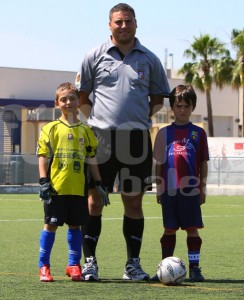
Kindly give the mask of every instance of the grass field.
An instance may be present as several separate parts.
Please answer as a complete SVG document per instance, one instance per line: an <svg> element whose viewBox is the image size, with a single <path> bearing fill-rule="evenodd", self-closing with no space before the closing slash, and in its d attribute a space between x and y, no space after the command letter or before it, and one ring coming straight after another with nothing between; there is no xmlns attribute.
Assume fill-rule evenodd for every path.
<svg viewBox="0 0 244 300"><path fill-rule="evenodd" d="M111 205L103 210L103 228L97 252L101 282L97 283L72 282L65 274L65 269L67 262L67 247L66 236L67 226L58 229L51 259L51 270L55 281L51 283L43 283L39 281L37 260L38 262L39 237L43 224L43 215L42 204L39 200L37 195L22 195L0 194L0 299L82 299L86 300L103 299L162 299L169 300L202 299L215 300L244 299L244 196L209 196L202 210L205 227L200 233L203 240L201 259L202 272L206 279L204 283L192 283L187 280L180 286L165 286L159 283L145 282L125 282L121 279L126 258L125 244L122 232L122 220L123 210L119 195L115 194L110 196ZM141 256L141 262L144 270L153 276L161 257L159 240L162 234L162 224L160 207L156 202L154 194L147 194L144 199L145 228ZM183 259L187 265L186 235L182 230L177 233L177 243L174 255Z"/></svg>

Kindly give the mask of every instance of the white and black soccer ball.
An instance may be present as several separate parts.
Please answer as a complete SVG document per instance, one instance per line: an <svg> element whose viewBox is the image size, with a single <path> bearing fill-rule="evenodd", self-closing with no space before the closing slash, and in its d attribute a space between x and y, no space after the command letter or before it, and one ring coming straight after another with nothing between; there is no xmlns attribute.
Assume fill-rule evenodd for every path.
<svg viewBox="0 0 244 300"><path fill-rule="evenodd" d="M180 258L171 256L164 259L159 263L157 270L157 275L160 281L161 282L166 285L177 285L181 284L184 280L186 276L187 271L184 262Z"/></svg>

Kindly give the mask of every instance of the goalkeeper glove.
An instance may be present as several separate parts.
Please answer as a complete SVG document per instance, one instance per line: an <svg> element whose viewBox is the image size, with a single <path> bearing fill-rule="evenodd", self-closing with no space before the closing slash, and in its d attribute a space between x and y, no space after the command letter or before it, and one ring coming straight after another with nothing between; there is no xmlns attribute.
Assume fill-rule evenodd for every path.
<svg viewBox="0 0 244 300"><path fill-rule="evenodd" d="M104 206L110 205L110 201L109 200L107 188L103 185L101 181L95 181L95 186L100 198Z"/></svg>
<svg viewBox="0 0 244 300"><path fill-rule="evenodd" d="M52 194L57 194L57 193L52 187L48 178L44 177L42 178L40 178L39 183L40 183L40 187L39 194L40 200L45 201L48 203L46 204L50 204L52 200Z"/></svg>

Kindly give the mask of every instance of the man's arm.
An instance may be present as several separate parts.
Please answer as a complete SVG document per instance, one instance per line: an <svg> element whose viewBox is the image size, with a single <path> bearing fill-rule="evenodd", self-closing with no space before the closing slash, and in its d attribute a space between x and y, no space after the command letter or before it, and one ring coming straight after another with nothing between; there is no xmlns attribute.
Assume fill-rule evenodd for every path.
<svg viewBox="0 0 244 300"><path fill-rule="evenodd" d="M89 95L90 93L84 91L80 91L80 109L83 115L87 118L88 118L91 112L92 104L90 100L89 99Z"/></svg>
<svg viewBox="0 0 244 300"><path fill-rule="evenodd" d="M164 100L164 96L162 95L150 95L150 111L149 116L150 118L156 113L163 107Z"/></svg>
<svg viewBox="0 0 244 300"><path fill-rule="evenodd" d="M87 163L88 163L91 174L95 182L96 181L101 181L101 178L99 170L97 163L97 161L96 157L90 157L86 159Z"/></svg>

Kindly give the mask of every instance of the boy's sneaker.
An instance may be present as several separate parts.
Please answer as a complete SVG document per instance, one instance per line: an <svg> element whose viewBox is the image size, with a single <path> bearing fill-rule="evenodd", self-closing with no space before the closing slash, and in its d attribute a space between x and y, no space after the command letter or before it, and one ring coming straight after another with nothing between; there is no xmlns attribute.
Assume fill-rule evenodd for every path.
<svg viewBox="0 0 244 300"><path fill-rule="evenodd" d="M132 280L136 281L143 280L149 280L150 278L150 276L142 270L140 263L140 258L130 258L127 262L125 268L123 278L125 280Z"/></svg>
<svg viewBox="0 0 244 300"><path fill-rule="evenodd" d="M196 282L201 282L205 281L205 279L203 275L201 273L201 268L197 267L199 266L194 266L193 268L189 270L189 276L191 281Z"/></svg>
<svg viewBox="0 0 244 300"><path fill-rule="evenodd" d="M89 257L85 258L85 262L82 268L82 273L84 282L85 281L97 281L99 280L98 273L98 267L96 257L90 256L92 257Z"/></svg>
<svg viewBox="0 0 244 300"><path fill-rule="evenodd" d="M151 281L156 282L160 282L159 278L158 277L156 273L150 280Z"/></svg>
<svg viewBox="0 0 244 300"><path fill-rule="evenodd" d="M72 281L80 281L82 280L81 267L80 265L74 265L72 266L67 266L66 269L66 275L69 277L71 277Z"/></svg>
<svg viewBox="0 0 244 300"><path fill-rule="evenodd" d="M46 265L42 266L39 270L40 277L40 281L45 282L53 282L53 278L51 274L50 273L50 267Z"/></svg>

